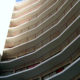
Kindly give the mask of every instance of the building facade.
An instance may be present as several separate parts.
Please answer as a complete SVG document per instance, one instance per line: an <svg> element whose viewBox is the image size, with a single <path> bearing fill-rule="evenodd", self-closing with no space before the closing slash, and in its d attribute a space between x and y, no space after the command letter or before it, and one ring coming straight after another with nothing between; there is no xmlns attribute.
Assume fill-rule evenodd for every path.
<svg viewBox="0 0 80 80"><path fill-rule="evenodd" d="M16 2L12 16L12 18L10 24L10 28L9 28L7 37L4 50L3 53L2 59L0 63L0 80L80 80L80 0L23 0L25 1Z"/></svg>

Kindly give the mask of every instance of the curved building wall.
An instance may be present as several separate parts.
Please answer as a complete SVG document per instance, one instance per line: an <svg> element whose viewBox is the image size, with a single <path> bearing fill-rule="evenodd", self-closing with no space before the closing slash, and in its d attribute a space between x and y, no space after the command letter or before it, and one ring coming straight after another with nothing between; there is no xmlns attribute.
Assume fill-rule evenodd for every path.
<svg viewBox="0 0 80 80"><path fill-rule="evenodd" d="M17 2L14 7L14 11L13 12L9 30L5 45L4 52L2 57L2 61L0 63L0 80L77 80L80 76L80 33L80 0L25 0L23 1Z"/></svg>

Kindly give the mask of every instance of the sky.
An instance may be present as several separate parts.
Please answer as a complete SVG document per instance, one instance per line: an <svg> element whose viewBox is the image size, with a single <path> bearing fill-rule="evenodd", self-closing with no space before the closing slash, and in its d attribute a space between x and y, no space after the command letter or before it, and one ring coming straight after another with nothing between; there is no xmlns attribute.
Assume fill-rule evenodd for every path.
<svg viewBox="0 0 80 80"><path fill-rule="evenodd" d="M9 27L12 14L15 2L15 0L0 0L0 54L2 55L3 54L3 50L4 48L5 42L7 35L7 34Z"/></svg>
<svg viewBox="0 0 80 80"><path fill-rule="evenodd" d="M22 1L24 0L16 0L16 2Z"/></svg>

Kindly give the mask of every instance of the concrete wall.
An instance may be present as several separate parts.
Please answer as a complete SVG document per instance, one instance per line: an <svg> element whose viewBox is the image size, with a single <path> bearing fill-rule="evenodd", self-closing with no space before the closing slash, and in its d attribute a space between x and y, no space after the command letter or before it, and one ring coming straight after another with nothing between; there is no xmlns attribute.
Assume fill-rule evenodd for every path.
<svg viewBox="0 0 80 80"><path fill-rule="evenodd" d="M23 43L23 42L26 42L31 40L35 38L47 30L48 29L54 25L64 16L64 7L66 8L68 4L68 7L70 7L70 5L69 5L71 3L67 2L65 5L63 5L64 7L61 8L61 10L59 10L59 12L58 12L55 15L54 14L48 18L47 20L40 24L38 27L32 30L24 33L25 33L19 36L16 36L17 37L9 38L6 40L6 45L8 45L8 43L11 44L13 47L15 44L17 44L17 42L20 42L20 43L22 42ZM68 9L66 10L65 15ZM59 19L57 20L57 18ZM20 44L18 43L18 45ZM14 40L15 39L15 40ZM22 39L23 39L23 40ZM22 40L22 41L21 41Z"/></svg>
<svg viewBox="0 0 80 80"><path fill-rule="evenodd" d="M24 44L13 48L7 49L4 50L4 54L9 54L7 53L11 54L15 54L18 53L16 54L22 53L23 54L22 50L23 51L24 51L25 54L26 49L29 48L35 44L36 44L35 41L34 39L31 43L26 43ZM66 15L66 20L64 17L63 21L60 21L63 22L59 24L56 26L59 27L60 25L61 24L63 26L62 23L65 23L64 22L64 21L70 19L70 18L73 12L74 14L76 11L77 10L79 9L75 9L80 7L76 7L71 10L73 11L69 11L71 12ZM39 39L35 39L38 40L36 42L41 42L41 39L45 38L47 36L43 37L42 38L40 37ZM49 31L51 32L51 30L54 30L54 25L53 28L52 27ZM41 43L37 43L39 44ZM78 12L80 11L77 12L79 14ZM76 13L76 15L77 15L77 14ZM56 28L56 27L55 26L55 28ZM45 34L46 34L46 33L45 32ZM47 35L48 35L48 34L47 33ZM43 40L42 39L42 41L43 41ZM33 48L34 48L34 47L33 46Z"/></svg>

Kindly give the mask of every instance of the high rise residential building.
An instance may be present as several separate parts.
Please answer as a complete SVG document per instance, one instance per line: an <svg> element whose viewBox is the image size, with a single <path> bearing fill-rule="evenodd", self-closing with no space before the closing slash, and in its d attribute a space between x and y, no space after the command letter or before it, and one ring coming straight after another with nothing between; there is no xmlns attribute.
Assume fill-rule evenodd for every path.
<svg viewBox="0 0 80 80"><path fill-rule="evenodd" d="M8 34L6 39L5 46L3 51L3 55L1 56L0 69L0 80L80 80L80 0L22 0L16 0L16 4L15 4L10 23L10 28L9 26Z"/></svg>

